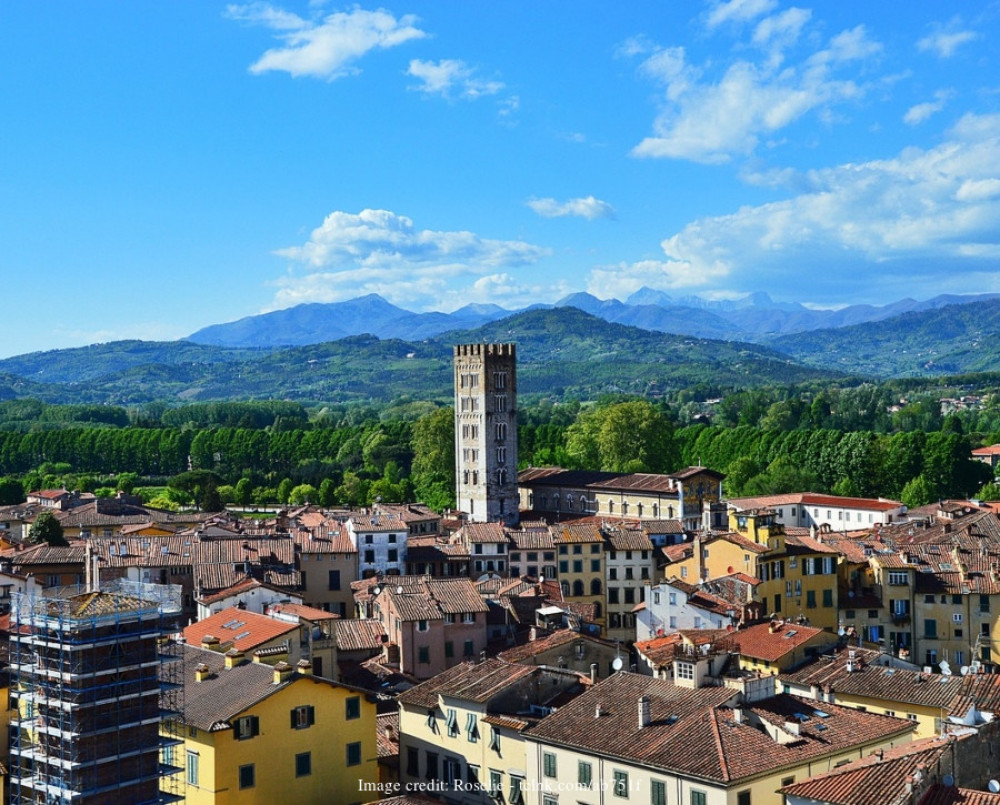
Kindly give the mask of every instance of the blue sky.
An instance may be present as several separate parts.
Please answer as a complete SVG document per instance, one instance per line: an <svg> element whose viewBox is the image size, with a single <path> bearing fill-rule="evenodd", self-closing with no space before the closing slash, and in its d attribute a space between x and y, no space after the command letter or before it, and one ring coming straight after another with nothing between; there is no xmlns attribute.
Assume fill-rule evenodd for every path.
<svg viewBox="0 0 1000 805"><path fill-rule="evenodd" d="M623 299L644 284L676 296L732 297L763 289L777 299L824 307L1000 289L1000 3L803 3L757 0L693 2L394 2L371 6L325 3L101 2L49 4L11 0L0 5L0 271L4 316L0 356L128 338L173 340L208 325L306 302L335 301L373 292L411 310L451 310L473 301L513 308L582 291Z"/></svg>

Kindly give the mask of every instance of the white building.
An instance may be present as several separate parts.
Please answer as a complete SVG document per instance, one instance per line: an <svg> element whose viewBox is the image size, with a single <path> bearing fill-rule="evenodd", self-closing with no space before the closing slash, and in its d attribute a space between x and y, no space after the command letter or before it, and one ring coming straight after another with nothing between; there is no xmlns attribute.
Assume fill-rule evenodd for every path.
<svg viewBox="0 0 1000 805"><path fill-rule="evenodd" d="M702 591L695 586L677 579L671 579L655 585L647 585L645 591L645 605L636 612L636 641L643 641L681 630L700 629L723 629L738 622L742 612L728 606L722 599Z"/></svg>
<svg viewBox="0 0 1000 805"><path fill-rule="evenodd" d="M766 509L774 510L776 522L784 526L821 529L826 528L833 531L845 531L867 529L874 525L894 523L905 517L908 508L900 502L881 498L877 499L848 497L805 492L755 497L733 498L726 501L728 506L739 511Z"/></svg>
<svg viewBox="0 0 1000 805"><path fill-rule="evenodd" d="M406 522L396 516L384 514L377 514L353 516L347 520L347 532L352 544L358 550L359 573L362 578L378 575L399 575L404 573L407 541L409 528Z"/></svg>

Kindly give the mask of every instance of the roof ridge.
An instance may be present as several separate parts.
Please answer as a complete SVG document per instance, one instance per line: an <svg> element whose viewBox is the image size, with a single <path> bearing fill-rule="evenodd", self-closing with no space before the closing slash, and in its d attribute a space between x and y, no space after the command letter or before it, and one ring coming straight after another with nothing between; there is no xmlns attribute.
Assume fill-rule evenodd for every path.
<svg viewBox="0 0 1000 805"><path fill-rule="evenodd" d="M711 727L718 754L723 779L728 782L731 778L727 762L725 756L725 751L722 740L721 732L718 722L718 707L712 707L710 711Z"/></svg>

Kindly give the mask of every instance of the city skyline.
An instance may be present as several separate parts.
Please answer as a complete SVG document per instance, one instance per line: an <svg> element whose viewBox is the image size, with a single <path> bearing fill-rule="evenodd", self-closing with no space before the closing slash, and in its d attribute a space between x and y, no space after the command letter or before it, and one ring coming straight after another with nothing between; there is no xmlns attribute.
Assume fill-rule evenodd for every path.
<svg viewBox="0 0 1000 805"><path fill-rule="evenodd" d="M7 326L0 356L122 339L175 340L206 326L307 302L330 302L375 293L408 310L452 310L474 301L516 308L582 291L620 300L644 285L678 297L730 298L764 289L777 300L827 307L1000 290L1000 85L994 48L1000 5L990 1L963 5L956 14L924 1L905 8L738 0L691 5L642 2L621 6L559 2L518 7L483 4L199 3L137 6L109 1L64 8L51 20L37 5L18 1L0 9L4 114L0 153L0 254Z"/></svg>

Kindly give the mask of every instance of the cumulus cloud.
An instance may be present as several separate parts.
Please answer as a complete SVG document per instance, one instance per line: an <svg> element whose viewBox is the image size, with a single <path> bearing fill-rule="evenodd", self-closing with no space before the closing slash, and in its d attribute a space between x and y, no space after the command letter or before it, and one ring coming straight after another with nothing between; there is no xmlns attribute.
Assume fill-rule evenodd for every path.
<svg viewBox="0 0 1000 805"><path fill-rule="evenodd" d="M937 113L942 111L947 101L952 95L951 91L942 90L935 93L934 100L914 105L903 115L903 121L907 124L913 126L924 122Z"/></svg>
<svg viewBox="0 0 1000 805"><path fill-rule="evenodd" d="M246 5L229 5L225 14L232 19L261 25L272 30L282 45L267 50L249 69L256 74L272 71L286 72L293 76L307 76L333 80L358 71L354 63L373 50L391 48L411 40L423 38L426 34L416 26L416 16L407 15L397 18L386 10L368 11L355 6L351 11L333 13L319 19L309 20L266 3L254 3Z"/></svg>
<svg viewBox="0 0 1000 805"><path fill-rule="evenodd" d="M828 117L833 106L862 96L867 88L851 76L851 71L879 54L881 47L862 25L835 34L820 49L800 55L796 63L789 58L810 18L810 13L794 7L757 21L750 42L762 51L760 58L740 58L719 66L714 63L691 64L683 47L646 48L639 71L663 87L662 107L653 125L653 135L642 140L632 151L634 156L684 159L706 163L724 163L739 155L750 155L765 137L770 137L812 111ZM770 10L772 4L756 2L730 3L718 5L708 19L751 20ZM635 44L619 52L639 54L641 49Z"/></svg>
<svg viewBox="0 0 1000 805"><path fill-rule="evenodd" d="M706 24L709 29L714 28L726 23L745 23L773 10L777 5L777 0L729 0L725 2L717 2L713 3L707 15Z"/></svg>
<svg viewBox="0 0 1000 805"><path fill-rule="evenodd" d="M409 218L384 210L366 209L357 214L339 211L330 213L305 244L278 250L276 254L306 267L306 274L291 272L277 283L279 290L272 306L276 309L308 301L330 301L375 292L392 299L427 300L437 299L465 278L533 264L550 253L547 249L524 242L486 239L467 231L418 230Z"/></svg>
<svg viewBox="0 0 1000 805"><path fill-rule="evenodd" d="M423 82L414 88L428 95L439 95L446 98L457 97L472 99L499 93L504 87L503 82L486 80L476 77L473 70L462 60L443 59L437 62L415 59L410 62L407 74Z"/></svg>
<svg viewBox="0 0 1000 805"><path fill-rule="evenodd" d="M958 18L954 18L948 25L937 27L933 32L917 41L918 50L932 53L942 59L951 58L962 45L975 40L978 35L973 31L960 29L961 24Z"/></svg>
<svg viewBox="0 0 1000 805"><path fill-rule="evenodd" d="M526 204L540 216L549 218L558 217L574 216L593 220L601 218L611 219L615 218L615 211L612 205L591 195L583 198L575 198L560 202L552 198L531 199Z"/></svg>
<svg viewBox="0 0 1000 805"><path fill-rule="evenodd" d="M995 286L995 260L1000 254L1000 115L965 115L938 146L928 149L908 148L892 159L848 164L808 173L800 183L810 189L783 201L743 208L731 214L694 221L661 242L666 259L596 270L591 275L591 286L595 291L642 285L664 288L711 286L724 280L728 287L742 290L803 287L804 280L816 295L828 294L831 302L843 301L860 290L882 288L934 294L949 288L966 291Z"/></svg>

